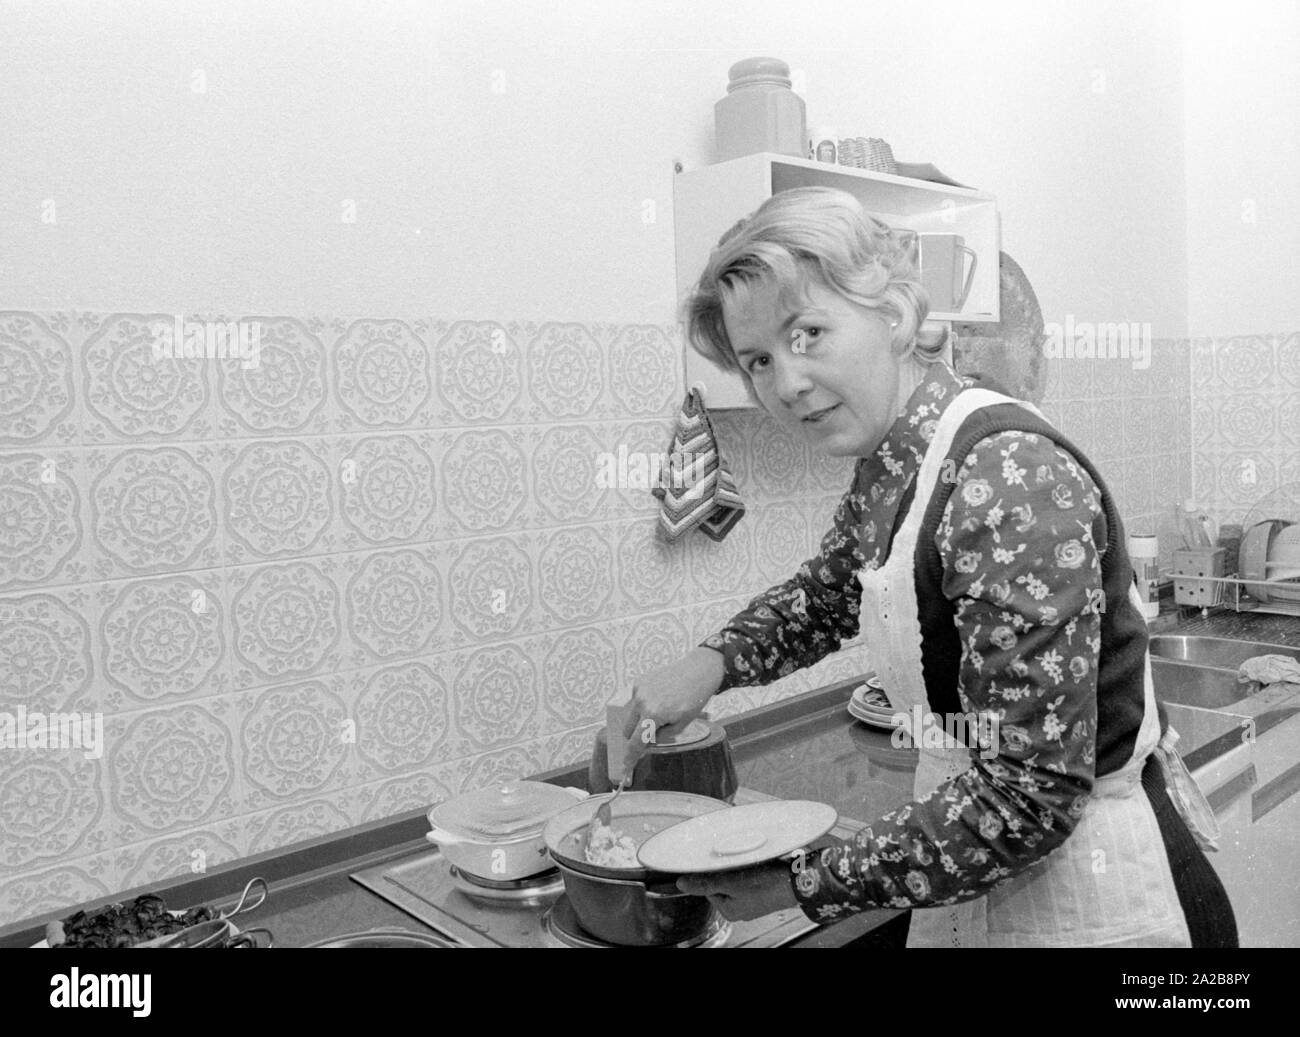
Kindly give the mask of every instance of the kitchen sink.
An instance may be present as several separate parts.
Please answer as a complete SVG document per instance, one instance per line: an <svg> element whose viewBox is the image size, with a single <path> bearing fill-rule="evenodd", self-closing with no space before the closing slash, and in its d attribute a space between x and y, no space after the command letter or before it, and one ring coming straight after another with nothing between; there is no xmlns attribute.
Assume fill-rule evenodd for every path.
<svg viewBox="0 0 1300 1037"><path fill-rule="evenodd" d="M1149 648L1156 695L1163 701L1210 709L1223 709L1245 700L1259 686L1240 683L1237 679L1238 667L1247 659L1266 654L1279 654L1300 661L1300 649L1280 645L1213 637L1158 635L1150 639Z"/></svg>

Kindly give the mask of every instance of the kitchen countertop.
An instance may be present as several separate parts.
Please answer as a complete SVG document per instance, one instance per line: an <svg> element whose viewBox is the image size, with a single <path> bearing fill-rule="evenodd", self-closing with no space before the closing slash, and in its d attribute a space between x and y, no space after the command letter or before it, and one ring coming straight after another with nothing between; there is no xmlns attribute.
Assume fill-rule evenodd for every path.
<svg viewBox="0 0 1300 1037"><path fill-rule="evenodd" d="M246 916L246 924L270 928L278 946L300 946L342 934L381 927L427 932L420 922L350 880L351 872L429 850L423 809L238 861L202 876L177 879L118 893L87 908L154 891L176 906L207 903L230 907L248 879L261 874L272 886L265 906ZM889 734L852 721L844 708L861 676L726 720L740 785L781 798L820 800L835 806L843 817L867 823L911 798L912 753L891 747ZM1198 610L1172 609L1151 623L1152 633L1197 633L1300 646L1300 618L1228 613L1201 617ZM898 913L884 910L862 913L796 940L795 946L840 946L855 940ZM0 929L0 947L30 946L44 937L44 923L71 913L65 909ZM586 785L586 763L535 776L559 784Z"/></svg>

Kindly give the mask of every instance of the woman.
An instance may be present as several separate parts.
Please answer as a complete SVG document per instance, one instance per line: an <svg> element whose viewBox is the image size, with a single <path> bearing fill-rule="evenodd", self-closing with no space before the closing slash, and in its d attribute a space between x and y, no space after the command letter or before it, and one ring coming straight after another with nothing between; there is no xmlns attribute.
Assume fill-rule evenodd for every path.
<svg viewBox="0 0 1300 1037"><path fill-rule="evenodd" d="M1115 503L1095 469L1037 410L954 374L937 342L921 328L929 307L914 268L915 237L874 220L851 196L829 188L780 191L721 239L688 304L688 333L694 348L742 376L762 408L818 451L860 460L819 554L682 659L637 681L626 732L630 738L642 719L677 725L698 714L713 694L734 686L763 684L818 661L861 630L893 706L908 712L915 703L940 716L990 713L998 720L996 754L957 747L920 751L914 800L813 860L682 880L682 889L710 896L730 918L748 918L798 904L817 921L872 907L910 908L908 946L1236 945L1235 923L1222 887L1166 792L1163 766L1173 766L1151 685L1145 624L1134 605L1133 576Z"/></svg>

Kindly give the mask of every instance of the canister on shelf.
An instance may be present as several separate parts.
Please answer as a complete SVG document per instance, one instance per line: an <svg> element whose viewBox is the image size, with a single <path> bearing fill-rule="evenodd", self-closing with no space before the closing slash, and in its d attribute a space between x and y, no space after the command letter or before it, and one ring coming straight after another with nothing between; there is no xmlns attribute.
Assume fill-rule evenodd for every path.
<svg viewBox="0 0 1300 1037"><path fill-rule="evenodd" d="M789 66L781 60L768 57L743 59L731 66L726 96L715 103L716 160L721 162L755 153L768 152L799 157L804 154L805 122L805 103L792 89Z"/></svg>

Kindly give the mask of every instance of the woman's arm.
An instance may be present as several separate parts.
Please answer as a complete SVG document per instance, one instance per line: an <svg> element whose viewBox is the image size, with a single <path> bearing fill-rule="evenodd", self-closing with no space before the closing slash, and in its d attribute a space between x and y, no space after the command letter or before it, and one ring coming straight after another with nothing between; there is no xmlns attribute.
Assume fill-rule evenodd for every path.
<svg viewBox="0 0 1300 1037"><path fill-rule="evenodd" d="M823 919L869 907L931 906L974 898L1020 872L1062 843L1072 832L1093 786L1097 666L1100 647L1101 572L1097 545L1105 533L1099 491L1084 469L1048 439L1028 433L1006 432L983 439L967 457L934 539L944 564L944 593L954 604L962 651L959 691L967 713L994 712L999 718L997 754L989 760L972 751L970 768L923 799L889 813L848 842L827 850L796 877L796 893L809 916Z"/></svg>
<svg viewBox="0 0 1300 1037"><path fill-rule="evenodd" d="M798 669L811 666L857 635L861 589L856 576L865 563L860 550L861 524L866 502L866 487L861 485L864 462L858 462L852 485L837 507L831 530L823 538L819 554L803 564L794 578L773 587L751 600L746 608L700 645L723 654L725 675L719 691L738 686L766 685Z"/></svg>

